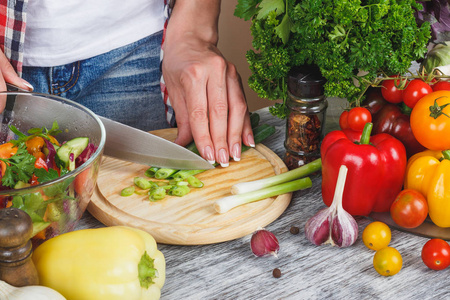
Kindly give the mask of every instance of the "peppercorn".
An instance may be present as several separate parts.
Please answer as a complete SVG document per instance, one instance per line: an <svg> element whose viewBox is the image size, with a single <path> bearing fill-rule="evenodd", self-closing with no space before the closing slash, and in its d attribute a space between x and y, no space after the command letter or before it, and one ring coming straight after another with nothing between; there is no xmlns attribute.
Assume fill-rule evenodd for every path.
<svg viewBox="0 0 450 300"><path fill-rule="evenodd" d="M281 276L281 270L279 268L275 268L272 273L273 275L273 277L278 278L282 277Z"/></svg>
<svg viewBox="0 0 450 300"><path fill-rule="evenodd" d="M295 226L292 226L290 229L290 233L294 235L298 234L299 232L299 227Z"/></svg>

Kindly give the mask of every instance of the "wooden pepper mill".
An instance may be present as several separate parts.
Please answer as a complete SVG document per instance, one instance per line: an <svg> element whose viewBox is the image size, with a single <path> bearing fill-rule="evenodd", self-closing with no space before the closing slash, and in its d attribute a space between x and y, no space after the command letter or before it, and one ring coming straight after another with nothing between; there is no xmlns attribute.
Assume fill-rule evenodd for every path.
<svg viewBox="0 0 450 300"><path fill-rule="evenodd" d="M31 238L32 234L32 221L29 215L25 212L19 209L10 207L11 208L0 209L0 279L14 286L18 287L32 285L37 285L39 282L37 271L31 258L32 250Z"/></svg>

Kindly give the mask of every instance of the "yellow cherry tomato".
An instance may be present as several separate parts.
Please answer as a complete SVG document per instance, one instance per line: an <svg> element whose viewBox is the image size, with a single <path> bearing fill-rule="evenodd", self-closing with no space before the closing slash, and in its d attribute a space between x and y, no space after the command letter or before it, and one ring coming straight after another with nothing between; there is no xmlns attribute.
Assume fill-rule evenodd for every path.
<svg viewBox="0 0 450 300"><path fill-rule="evenodd" d="M380 275L385 276L392 276L396 274L401 270L403 261L400 252L396 249L392 247L386 247L379 250L375 253L373 260L373 265L375 269Z"/></svg>
<svg viewBox="0 0 450 300"><path fill-rule="evenodd" d="M379 221L375 221L366 226L364 230L362 235L362 239L367 248L374 250L379 250L388 246L391 240L391 231L389 227L384 223Z"/></svg>

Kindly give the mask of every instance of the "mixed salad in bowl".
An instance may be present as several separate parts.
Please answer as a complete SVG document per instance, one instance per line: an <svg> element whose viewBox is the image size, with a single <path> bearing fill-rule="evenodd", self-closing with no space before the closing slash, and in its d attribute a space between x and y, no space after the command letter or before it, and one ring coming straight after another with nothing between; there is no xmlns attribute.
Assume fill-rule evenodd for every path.
<svg viewBox="0 0 450 300"><path fill-rule="evenodd" d="M71 100L56 96L31 92L13 91L0 92L0 102L5 101L5 109L0 112L0 208L13 207L23 210L30 216L33 224L33 248L48 239L75 229L86 209L94 192L101 163L106 137L104 125L95 113L82 105Z"/></svg>
<svg viewBox="0 0 450 300"><path fill-rule="evenodd" d="M76 220L80 217L77 196L85 193L84 189L89 186L89 168L83 171L87 174L83 176L70 177L55 185L44 185L55 180L82 166L97 150L97 146L90 142L89 137L76 137L67 141L58 140L58 134L62 132L55 120L51 128L32 128L26 133L21 132L14 126L9 126L10 130L15 134L15 138L0 145L0 191L9 193L5 195L0 195L0 208L15 207L23 210L29 214L33 222L33 236L38 239L45 239L52 235L58 234L57 226L50 227L54 221L56 226L60 221L67 222L67 217ZM43 189L32 190L39 185L43 185ZM23 189L30 190L30 193L22 193Z"/></svg>

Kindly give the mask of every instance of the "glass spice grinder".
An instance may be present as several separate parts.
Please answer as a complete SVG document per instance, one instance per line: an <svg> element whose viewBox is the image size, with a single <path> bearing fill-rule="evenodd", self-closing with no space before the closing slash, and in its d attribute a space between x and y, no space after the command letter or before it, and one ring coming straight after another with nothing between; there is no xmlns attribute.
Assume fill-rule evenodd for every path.
<svg viewBox="0 0 450 300"><path fill-rule="evenodd" d="M310 162L320 157L320 146L323 136L324 125L328 103L324 94L324 85L327 81L322 75L319 68L315 65L302 65L304 66L295 67L290 70L287 81L288 91L288 98L286 102L287 109L286 134L284 146L286 150L284 161L289 169L294 169Z"/></svg>

